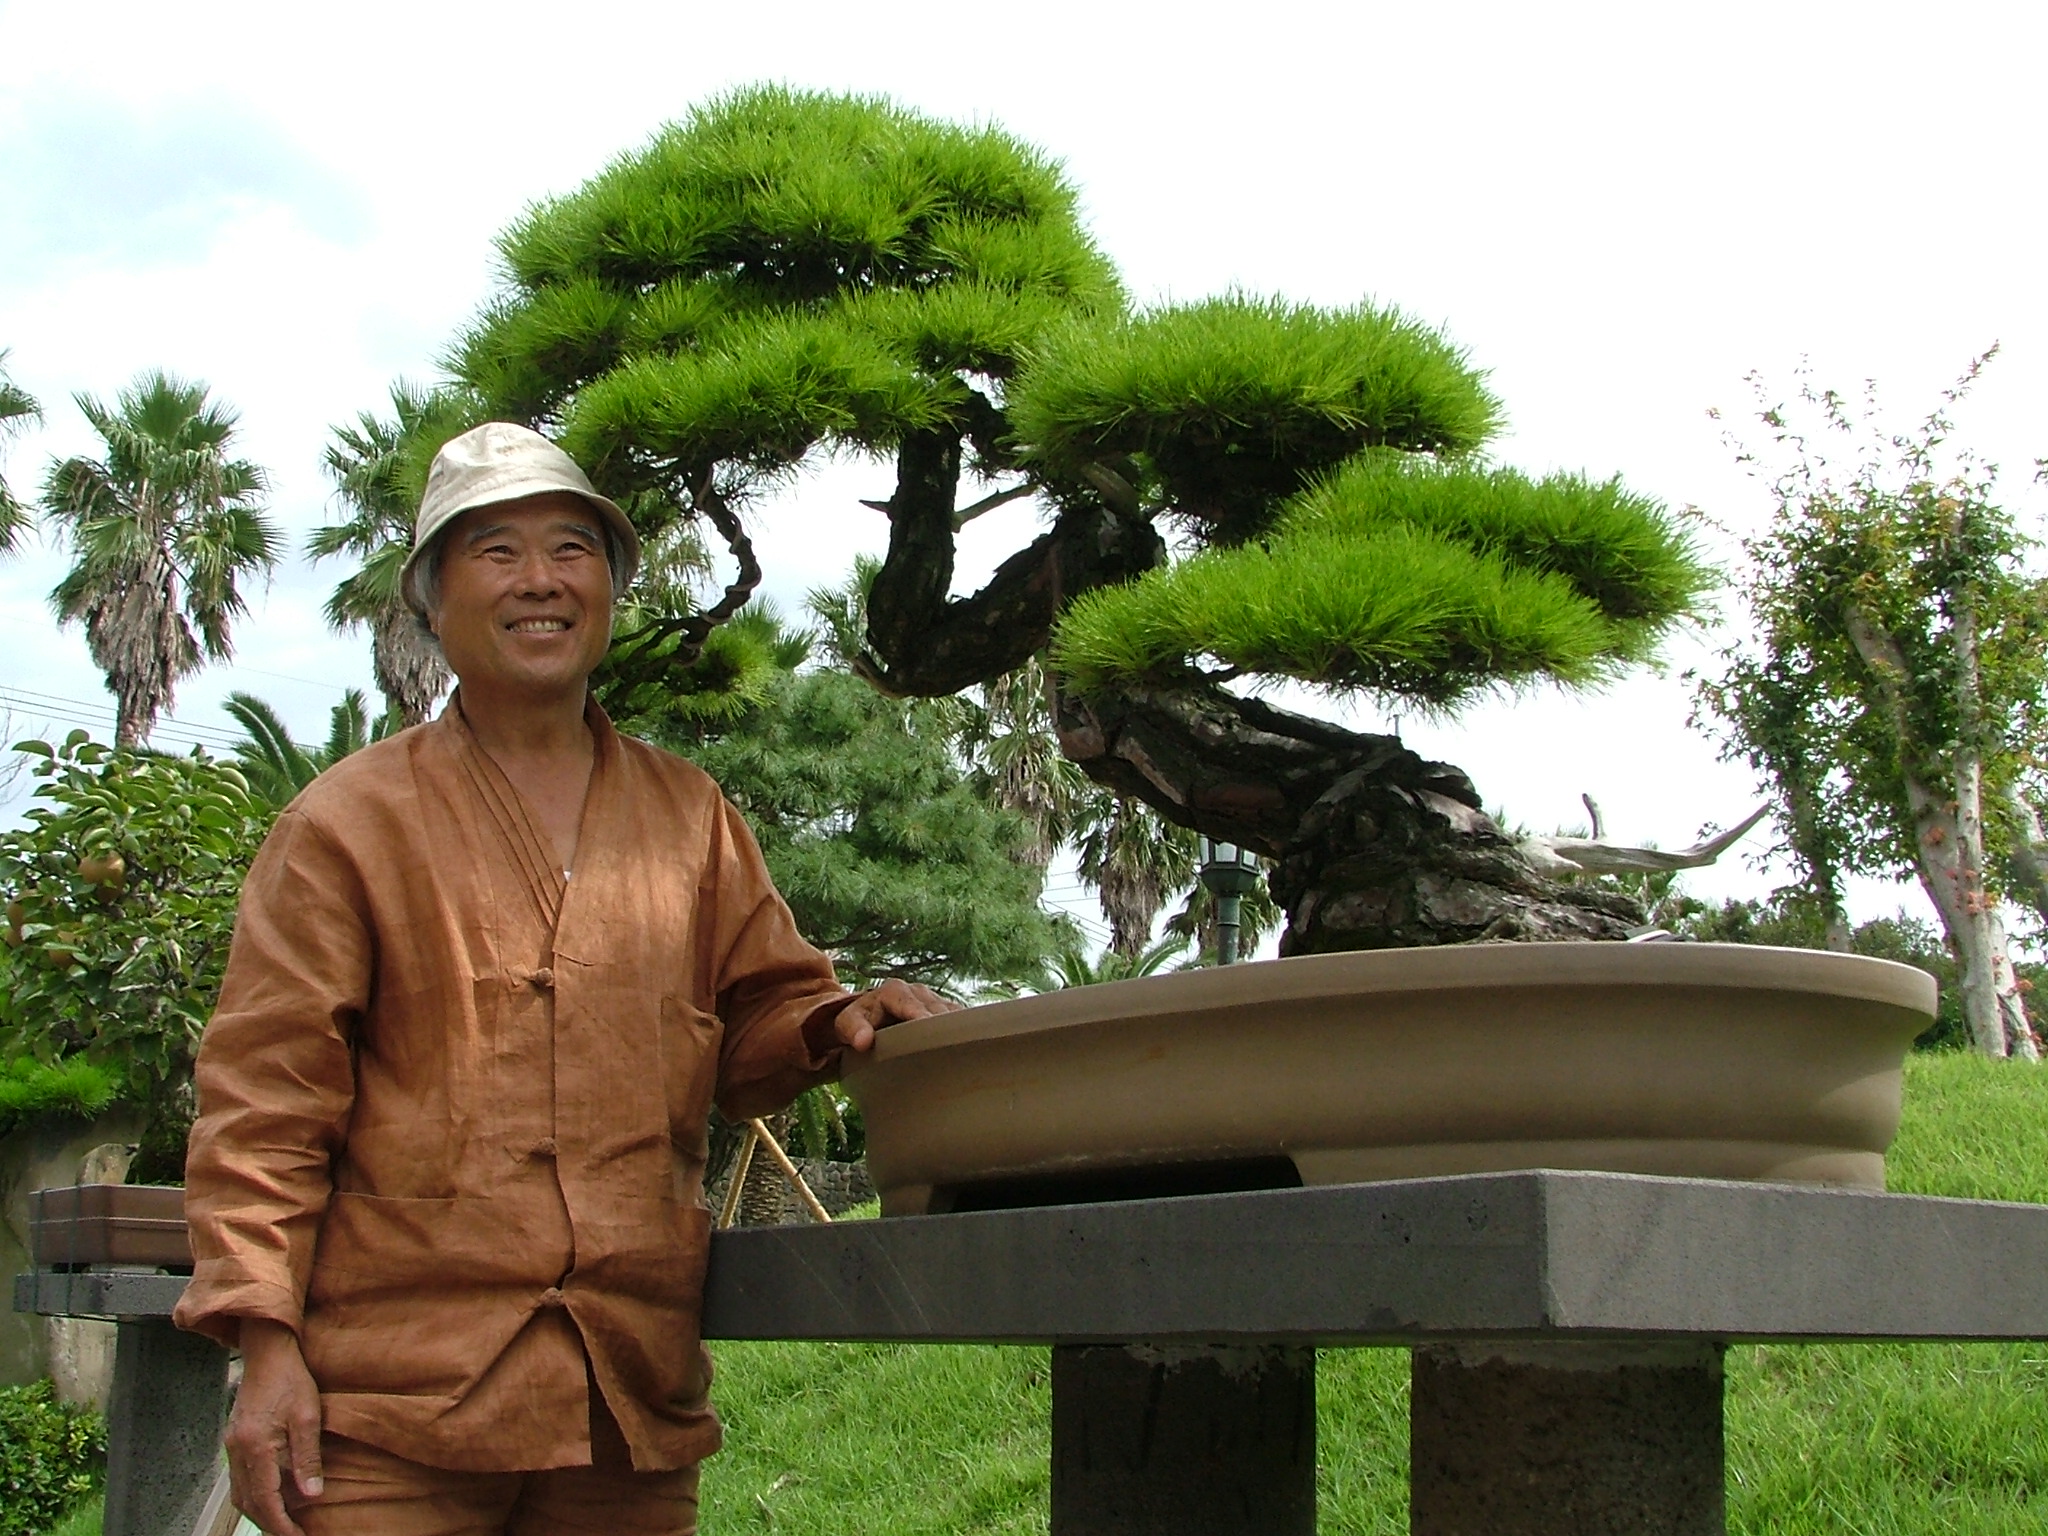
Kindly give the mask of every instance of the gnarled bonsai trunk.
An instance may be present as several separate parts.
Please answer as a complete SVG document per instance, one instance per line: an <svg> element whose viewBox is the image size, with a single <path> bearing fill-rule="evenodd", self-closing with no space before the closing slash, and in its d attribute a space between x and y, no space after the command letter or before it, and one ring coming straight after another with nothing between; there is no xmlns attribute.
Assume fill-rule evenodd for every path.
<svg viewBox="0 0 2048 1536"><path fill-rule="evenodd" d="M1355 733L1194 681L1082 698L1060 692L1054 702L1062 749L1100 783L1142 799L1176 823L1249 846L1273 859L1272 895L1290 914L1280 951L1286 955L1494 940L1613 940L1645 922L1638 903L1613 891L1557 884L1540 876L1484 810L1466 774L1408 751L1396 736Z"/></svg>
<svg viewBox="0 0 2048 1536"><path fill-rule="evenodd" d="M1274 859L1271 894L1290 913L1282 954L1499 940L1620 939L1645 921L1638 903L1611 891L1561 885L1541 876L1484 812L1476 791L1460 769L1423 760L1390 735L1365 735L1231 694L1200 678L1080 698L1051 677L1053 712L1063 751L1100 784L1144 801L1172 822L1249 847ZM1087 589L1132 578L1164 561L1165 546L1120 480L1106 475L1117 497L1062 508L1049 532L1004 562L980 593L950 600L961 454L958 436L936 433L903 445L896 491L889 503L891 550L869 596L868 636L875 658L856 667L874 685L895 695L942 695L1014 668L1043 649L1064 606Z"/></svg>

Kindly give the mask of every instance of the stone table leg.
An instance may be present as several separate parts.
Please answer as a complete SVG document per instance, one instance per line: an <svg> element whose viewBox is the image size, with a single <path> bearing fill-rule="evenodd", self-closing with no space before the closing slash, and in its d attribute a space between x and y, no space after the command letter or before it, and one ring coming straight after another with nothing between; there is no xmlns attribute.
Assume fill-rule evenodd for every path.
<svg viewBox="0 0 2048 1536"><path fill-rule="evenodd" d="M1316 1423L1313 1349L1278 1347L1239 1347L1055 1346L1052 1367L1051 1533L1055 1536L1315 1536Z"/></svg>
<svg viewBox="0 0 2048 1536"><path fill-rule="evenodd" d="M1721 1346L1714 1344L1507 1343L1427 1347L1414 1351L1412 1366L1410 1536L1723 1536L1725 1529Z"/></svg>
<svg viewBox="0 0 2048 1536"><path fill-rule="evenodd" d="M120 1322L108 1416L108 1473L103 1536L189 1536L215 1479L227 1404L227 1352L208 1339L176 1329L167 1320Z"/></svg>

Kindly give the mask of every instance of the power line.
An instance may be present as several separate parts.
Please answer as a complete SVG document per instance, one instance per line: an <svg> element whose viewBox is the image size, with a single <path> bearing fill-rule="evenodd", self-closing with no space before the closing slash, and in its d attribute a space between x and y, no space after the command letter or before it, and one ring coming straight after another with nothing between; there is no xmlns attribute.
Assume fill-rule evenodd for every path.
<svg viewBox="0 0 2048 1536"><path fill-rule="evenodd" d="M0 705L49 719L54 723L88 723L111 726L119 719L115 707L102 703L46 694L16 687L0 686ZM188 744L232 748L242 745L243 738L233 730L183 720L170 716L159 716L152 732Z"/></svg>
<svg viewBox="0 0 2048 1536"><path fill-rule="evenodd" d="M16 687L0 686L0 701L25 709L48 713L53 707L111 721L118 719L118 711L112 706L101 702L74 699ZM168 726L171 733L213 739L227 745L238 744L241 738L229 729L180 719L170 715L159 715L156 728Z"/></svg>
<svg viewBox="0 0 2048 1536"><path fill-rule="evenodd" d="M238 673L243 673L297 683L302 685L320 688L338 695L345 695L353 690L343 685L254 668L238 662L232 669Z"/></svg>
<svg viewBox="0 0 2048 1536"><path fill-rule="evenodd" d="M314 679L293 674L285 674L253 667L238 661L233 664L232 671L315 687L339 695L352 691L345 686L321 679ZM0 622L17 627L30 629L47 634L48 630L44 624L8 614L0 614Z"/></svg>

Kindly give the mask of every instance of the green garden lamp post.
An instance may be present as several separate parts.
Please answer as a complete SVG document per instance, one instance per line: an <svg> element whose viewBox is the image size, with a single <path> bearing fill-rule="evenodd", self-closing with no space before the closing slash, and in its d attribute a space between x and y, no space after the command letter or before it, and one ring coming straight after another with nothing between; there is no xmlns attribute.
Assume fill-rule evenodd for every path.
<svg viewBox="0 0 2048 1536"><path fill-rule="evenodd" d="M1218 964L1234 964L1238 958L1242 897L1256 889L1261 876L1261 868L1257 854L1238 844L1201 835L1198 839L1201 881L1216 898L1218 935Z"/></svg>

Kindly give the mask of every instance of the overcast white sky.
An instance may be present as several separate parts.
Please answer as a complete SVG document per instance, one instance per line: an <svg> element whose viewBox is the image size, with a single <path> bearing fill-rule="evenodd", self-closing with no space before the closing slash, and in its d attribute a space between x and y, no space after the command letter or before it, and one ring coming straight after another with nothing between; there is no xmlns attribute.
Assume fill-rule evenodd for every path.
<svg viewBox="0 0 2048 1536"><path fill-rule="evenodd" d="M0 348L48 416L0 465L19 493L34 489L51 457L93 446L71 393L110 394L153 365L202 379L243 412L244 450L271 470L274 511L298 545L331 511L318 460L330 424L382 406L393 377L420 379L492 282L492 235L533 199L568 189L709 94L755 79L884 94L936 115L997 122L1064 159L1099 239L1141 299L1194 298L1233 286L1337 306L1369 295L1441 323L1490 371L1513 424L1499 456L1528 470L1584 469L1747 527L1765 510L1705 412L1744 407L1748 369L1785 381L1801 357L1844 388L1872 376L1911 415L1994 339L2005 347L1962 422L2023 498L2033 458L2048 451L2048 305L2041 279L2043 6L2020 4L1301 4L815 4L352 4L348 6L0 3ZM1682 640L1668 676L1643 676L1591 701L1544 696L1479 708L1451 727L1405 725L1412 745L1467 767L1490 802L1533 827L1572 823L1583 790L1603 801L1613 836L1674 846L1755 803L1749 777L1685 727L1689 692L1676 674L1704 653ZM260 592L238 634L239 659L184 686L161 744L227 735L218 700L236 686L273 700L301 736L317 736L344 686L370 687L366 639L328 634L317 605L340 571L294 561ZM15 736L88 724L110 735L111 704L76 632L57 633L44 598L63 567L57 551L35 546L0 568L0 676ZM800 487L758 521L769 591L789 607L883 541L884 523L854 498L886 492L887 474L853 467ZM1760 894L1770 879L1735 859L1691 881L1702 894ZM1856 893L1864 916L1891 909L1900 894L1874 885ZM991 560L1026 528L981 530Z"/></svg>

